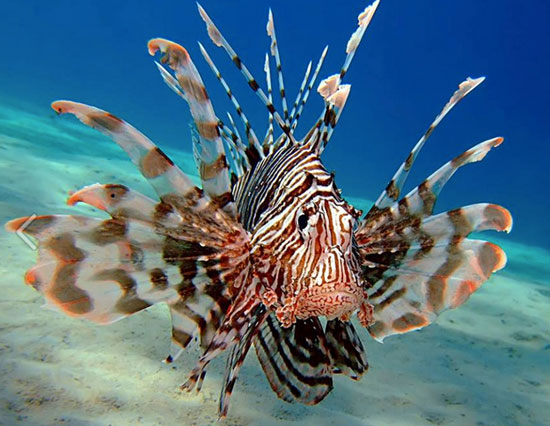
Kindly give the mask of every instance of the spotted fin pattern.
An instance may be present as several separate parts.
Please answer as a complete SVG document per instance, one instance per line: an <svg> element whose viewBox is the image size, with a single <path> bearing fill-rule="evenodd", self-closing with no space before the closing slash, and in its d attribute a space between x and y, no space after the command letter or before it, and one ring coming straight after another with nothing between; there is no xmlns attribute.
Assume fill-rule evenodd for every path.
<svg viewBox="0 0 550 426"><path fill-rule="evenodd" d="M157 147L141 133L124 121L105 111L76 102L58 101L51 105L58 113L72 113L84 123L111 137L130 157L161 198L160 203L122 185L114 184L88 186L72 194L67 204L86 203L110 214L109 220L72 216L44 216L36 218L24 231L39 241L38 264L27 273L26 281L45 295L48 303L72 316L82 317L98 323L110 323L160 302L168 303L172 319L172 348L167 362L174 360L196 335L205 350L223 321L230 302L230 288L226 285L228 279L237 286L246 276L248 249L248 235L238 223L205 194ZM5 228L14 232L29 218L20 218L8 223Z"/></svg>
<svg viewBox="0 0 550 426"><path fill-rule="evenodd" d="M447 309L459 306L494 272L504 267L506 260L504 252L496 245L482 241L465 239L471 232L487 230L510 231L512 224L511 215L505 208L491 204L476 204L432 216L436 199L443 186L460 166L483 159L489 150L502 142L502 138L495 138L479 144L447 163L399 201L388 207L381 209L374 206L355 232L365 279L370 284L368 290L369 302L374 305L374 322L369 328L370 334L378 340L392 334L401 333L424 327L433 321L437 315Z"/></svg>

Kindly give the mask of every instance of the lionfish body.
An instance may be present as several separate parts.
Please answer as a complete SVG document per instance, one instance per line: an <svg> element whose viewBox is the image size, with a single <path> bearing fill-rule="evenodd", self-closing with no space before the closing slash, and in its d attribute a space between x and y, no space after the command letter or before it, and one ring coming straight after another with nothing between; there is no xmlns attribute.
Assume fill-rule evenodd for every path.
<svg viewBox="0 0 550 426"><path fill-rule="evenodd" d="M435 215L431 214L440 189L460 166L482 159L502 138L484 141L447 163L404 197L400 193L407 175L425 141L448 111L484 79L469 79L463 82L403 163L366 216L343 200L331 174L324 167L319 157L332 134L351 88L341 82L378 4L378 0L359 15L358 27L348 42L346 59L340 73L322 81L318 89L326 104L318 120L304 138L297 140L294 131L324 59L326 48L312 74L310 63L292 110L288 110L273 18L270 11L267 30L272 42L270 52L275 59L282 102L282 113L273 106L269 55L266 55L266 94L202 8L198 7L213 42L226 51L268 109L269 124L265 139L259 140L238 102L201 44L201 52L226 90L244 126L246 138L242 138L230 113L226 125L216 116L200 76L185 48L160 38L149 41L149 52L164 54L157 65L165 82L188 102L194 121L194 150L203 188L197 187L158 147L132 126L109 113L80 103L59 100L51 105L59 113L71 113L90 126L111 137L127 154L160 196L156 201L119 184L93 185L72 194L67 203L83 202L109 213L110 220L76 216L39 216L29 223L28 218L15 219L6 225L13 232L25 224L24 231L39 240L38 263L25 275L26 282L45 295L47 301L69 315L103 323L111 323L162 301L169 306L172 322L172 347L166 361L173 362L195 337L204 351L183 389L200 388L209 362L225 350L229 352L219 412L224 417L240 367L252 345L273 390L285 401L316 404L332 390L332 374L343 373L357 380L368 368L363 346L350 319L354 313L373 337L380 341L386 336L421 328L432 322L441 311L459 306L495 271L505 266L505 253L494 244L466 238L473 231L511 229L511 216L507 210L494 204L476 204ZM276 127L282 132L275 138Z"/></svg>

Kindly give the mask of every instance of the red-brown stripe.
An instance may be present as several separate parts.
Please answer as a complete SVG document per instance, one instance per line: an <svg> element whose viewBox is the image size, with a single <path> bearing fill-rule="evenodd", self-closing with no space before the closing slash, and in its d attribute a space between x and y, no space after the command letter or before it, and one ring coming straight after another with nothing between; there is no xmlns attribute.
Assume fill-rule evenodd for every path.
<svg viewBox="0 0 550 426"><path fill-rule="evenodd" d="M197 121L196 123L197 129L200 135L204 138L208 140L213 140L219 137L219 130L217 122L201 122Z"/></svg>
<svg viewBox="0 0 550 426"><path fill-rule="evenodd" d="M217 177L221 172L227 168L227 164L225 155L220 154L216 160L211 163L207 163L201 162L200 169L200 175L202 180L209 180Z"/></svg>
<svg viewBox="0 0 550 426"><path fill-rule="evenodd" d="M193 78L182 75L178 75L177 79L184 91L186 96L191 99L193 99L201 103L209 100L208 95L205 88L200 82Z"/></svg>
<svg viewBox="0 0 550 426"><path fill-rule="evenodd" d="M154 178L159 176L167 172L173 165L173 163L164 152L159 149L156 147L149 151L141 160L140 169L143 175L147 178Z"/></svg>
<svg viewBox="0 0 550 426"><path fill-rule="evenodd" d="M116 132L117 129L125 123L122 120L115 116L107 112L95 112L87 114L87 118L90 126L96 128L104 128L112 132Z"/></svg>

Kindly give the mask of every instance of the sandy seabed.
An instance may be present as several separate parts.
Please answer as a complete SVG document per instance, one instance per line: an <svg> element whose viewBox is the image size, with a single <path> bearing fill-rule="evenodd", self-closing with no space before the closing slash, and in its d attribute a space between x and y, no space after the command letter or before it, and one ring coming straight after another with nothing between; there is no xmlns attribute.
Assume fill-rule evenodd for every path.
<svg viewBox="0 0 550 426"><path fill-rule="evenodd" d="M361 329L371 369L359 382L336 376L333 392L321 403L313 407L284 403L272 392L253 352L246 360L232 397L229 417L220 424L241 425L301 424L306 425L518 425L550 425L550 253L546 250L488 236L506 250L510 265L493 277L458 310L446 312L433 325L417 332L388 338L383 345L373 340ZM0 231L1 260L0 333L0 424L53 425L135 425L199 425L215 423L225 360L214 360L200 394L181 392L178 388L199 357L198 348L190 348L173 366L161 363L169 348L170 326L167 308L161 304L105 328L43 308L43 298L23 281L23 273L34 263L35 253L14 234ZM0 104L0 222L30 214L59 213L99 214L89 207L66 207L67 193L93 183L123 183L152 196L152 191L117 146L70 118L57 118L53 112L36 113ZM165 150L186 172L197 174L190 153ZM369 203L364 200L350 199L358 208Z"/></svg>

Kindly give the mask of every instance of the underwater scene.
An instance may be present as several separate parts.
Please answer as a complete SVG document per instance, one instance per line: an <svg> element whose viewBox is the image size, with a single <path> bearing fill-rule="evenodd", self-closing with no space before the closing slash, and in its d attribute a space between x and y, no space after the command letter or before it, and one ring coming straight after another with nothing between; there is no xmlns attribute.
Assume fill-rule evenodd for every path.
<svg viewBox="0 0 550 426"><path fill-rule="evenodd" d="M0 72L0 375L0 425L287 425L550 425L550 200L549 193L550 3L543 1L351 1L214 0L149 2L111 1L3 2L0 23L5 49Z"/></svg>

